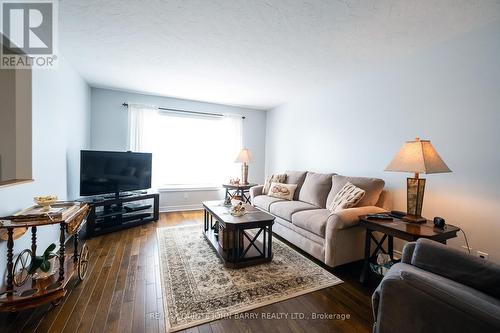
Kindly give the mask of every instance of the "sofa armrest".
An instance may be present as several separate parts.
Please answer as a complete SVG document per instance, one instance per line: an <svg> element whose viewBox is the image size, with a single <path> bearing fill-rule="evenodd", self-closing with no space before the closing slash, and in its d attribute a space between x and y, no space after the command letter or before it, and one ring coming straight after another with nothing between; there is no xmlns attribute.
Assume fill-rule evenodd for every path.
<svg viewBox="0 0 500 333"><path fill-rule="evenodd" d="M500 310L500 301L483 293L440 276L422 270L410 265L401 263L393 266L382 281L372 297L373 307L376 324L375 332L468 332L472 331L489 332L496 332L500 327L500 320L497 315Z"/></svg>
<svg viewBox="0 0 500 333"><path fill-rule="evenodd" d="M258 185L251 187L249 190L251 202L253 202L254 197L259 196L257 195L262 195L262 191L264 186L262 185Z"/></svg>
<svg viewBox="0 0 500 333"><path fill-rule="evenodd" d="M352 227L359 223L359 216L363 215L387 212L382 208L374 206L365 206L363 207L358 207L343 209L337 212L331 213L327 222L326 229L344 229Z"/></svg>
<svg viewBox="0 0 500 333"><path fill-rule="evenodd" d="M411 260L411 264L424 270L447 278L458 282L500 299L500 266L492 262L477 258L461 251L439 243L425 239L419 239L416 244Z"/></svg>

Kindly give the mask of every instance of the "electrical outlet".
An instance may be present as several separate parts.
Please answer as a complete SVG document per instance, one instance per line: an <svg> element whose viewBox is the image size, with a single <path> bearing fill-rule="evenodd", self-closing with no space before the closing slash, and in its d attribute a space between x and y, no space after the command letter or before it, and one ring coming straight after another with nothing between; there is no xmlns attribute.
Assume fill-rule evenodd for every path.
<svg viewBox="0 0 500 333"><path fill-rule="evenodd" d="M483 259L487 260L489 255L487 255L489 254L484 252L480 251L475 252L477 253L477 256Z"/></svg>
<svg viewBox="0 0 500 333"><path fill-rule="evenodd" d="M184 199L188 199L189 197L188 193L186 191L184 194Z"/></svg>

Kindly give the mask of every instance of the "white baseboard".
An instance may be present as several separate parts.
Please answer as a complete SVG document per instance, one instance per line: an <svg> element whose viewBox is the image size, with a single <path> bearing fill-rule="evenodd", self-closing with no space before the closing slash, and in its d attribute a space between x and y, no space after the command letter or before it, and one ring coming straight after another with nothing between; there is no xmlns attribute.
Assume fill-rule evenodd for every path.
<svg viewBox="0 0 500 333"><path fill-rule="evenodd" d="M202 205L201 203L199 204L184 205L170 206L162 206L159 208L160 212L170 212L183 211L200 210L202 209Z"/></svg>

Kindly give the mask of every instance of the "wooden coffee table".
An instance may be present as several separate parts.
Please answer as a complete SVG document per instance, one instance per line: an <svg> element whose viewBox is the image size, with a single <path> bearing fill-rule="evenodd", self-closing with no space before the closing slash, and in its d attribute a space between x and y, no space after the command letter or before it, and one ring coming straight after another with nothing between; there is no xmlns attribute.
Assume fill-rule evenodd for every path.
<svg viewBox="0 0 500 333"><path fill-rule="evenodd" d="M244 204L248 213L240 217L235 217L230 214L230 207L224 206L222 201L203 201L204 215L204 236L219 256L223 261L226 267L236 268L259 264L271 261L273 257L272 248L272 227L275 218L271 215L261 211L250 205Z"/></svg>

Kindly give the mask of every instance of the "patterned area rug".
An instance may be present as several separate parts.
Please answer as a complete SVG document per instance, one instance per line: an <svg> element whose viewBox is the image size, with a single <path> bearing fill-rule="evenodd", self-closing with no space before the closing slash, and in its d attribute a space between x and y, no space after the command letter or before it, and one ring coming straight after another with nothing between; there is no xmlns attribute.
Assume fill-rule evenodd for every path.
<svg viewBox="0 0 500 333"><path fill-rule="evenodd" d="M273 240L274 261L269 263L237 269L225 268L220 260L203 235L201 225L160 228L157 231L161 277L167 330L171 332L191 327L294 297L341 283L341 280L275 238Z"/></svg>

